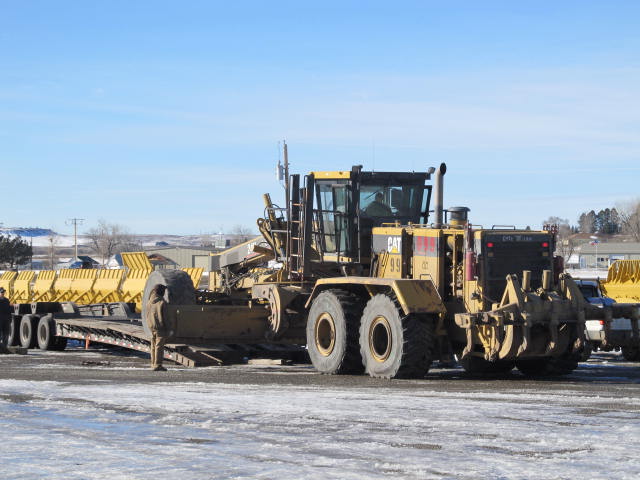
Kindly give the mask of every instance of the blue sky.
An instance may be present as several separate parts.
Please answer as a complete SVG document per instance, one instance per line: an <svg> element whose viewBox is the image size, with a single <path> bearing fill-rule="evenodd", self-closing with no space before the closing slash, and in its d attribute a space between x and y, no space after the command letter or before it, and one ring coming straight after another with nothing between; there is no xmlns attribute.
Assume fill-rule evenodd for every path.
<svg viewBox="0 0 640 480"><path fill-rule="evenodd" d="M134 233L204 233L230 229L237 224L255 228L255 219L263 213L261 194L268 191L280 203L283 195L273 173L278 159L278 141L288 140L292 170L348 169L356 163L375 170L422 170L446 161L445 206L467 205L474 223L540 226L551 214L575 221L581 211L602 208L640 197L640 1L551 1L293 2L135 1L85 2L0 0L0 156L4 179L1 221L5 226L41 226L71 233L64 220L80 216L88 229L100 218L127 226Z"/></svg>

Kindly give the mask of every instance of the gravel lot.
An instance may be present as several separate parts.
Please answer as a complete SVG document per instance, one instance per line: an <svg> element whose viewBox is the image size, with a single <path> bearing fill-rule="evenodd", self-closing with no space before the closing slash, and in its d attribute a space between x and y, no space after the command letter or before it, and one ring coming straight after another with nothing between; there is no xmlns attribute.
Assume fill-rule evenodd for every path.
<svg viewBox="0 0 640 480"><path fill-rule="evenodd" d="M87 352L77 345L64 352L30 351L28 355L0 355L0 432L12 439L0 453L3 468L0 478L148 478L163 474L186 475L190 478L355 478L525 478L638 478L640 470L636 454L640 445L640 364L625 362L618 354L598 354L565 378L531 381L517 373L491 378L473 378L457 368L434 368L424 380L389 381L363 377L318 375L309 365L273 366L242 365L193 369L169 366L169 372L151 372L146 357L94 346Z"/></svg>

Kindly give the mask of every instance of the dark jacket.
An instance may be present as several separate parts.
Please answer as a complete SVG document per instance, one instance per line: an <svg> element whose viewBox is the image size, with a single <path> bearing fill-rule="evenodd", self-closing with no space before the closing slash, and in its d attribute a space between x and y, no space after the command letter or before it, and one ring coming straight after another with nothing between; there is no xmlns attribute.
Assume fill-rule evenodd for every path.
<svg viewBox="0 0 640 480"><path fill-rule="evenodd" d="M145 320L150 330L154 333L161 337L169 337L172 333L171 326L167 317L166 306L166 302L163 297L154 292L152 292L146 305Z"/></svg>
<svg viewBox="0 0 640 480"><path fill-rule="evenodd" d="M5 297L1 298L0 299L0 320L6 320L11 318L12 310L9 300Z"/></svg>

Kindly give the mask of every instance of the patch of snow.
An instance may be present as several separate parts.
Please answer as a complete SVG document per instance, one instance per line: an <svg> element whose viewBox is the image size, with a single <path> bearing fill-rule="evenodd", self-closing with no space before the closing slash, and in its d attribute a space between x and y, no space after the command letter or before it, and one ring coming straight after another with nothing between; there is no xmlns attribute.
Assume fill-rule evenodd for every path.
<svg viewBox="0 0 640 480"><path fill-rule="evenodd" d="M640 446L640 399L634 397L577 396L571 389L550 393L525 391L464 393L434 390L423 380L424 390L403 391L392 388L275 386L195 383L101 384L78 385L48 381L0 380L0 429L7 440L0 451L3 470L14 478L83 479L135 479L180 476L192 479L319 479L334 478L360 480L385 477L409 479L452 478L599 478L636 479L640 473L636 452ZM606 475L598 476L606 465Z"/></svg>
<svg viewBox="0 0 640 480"><path fill-rule="evenodd" d="M608 271L607 269L566 269L565 271L570 274L573 278L594 279L598 278L604 281L607 277Z"/></svg>

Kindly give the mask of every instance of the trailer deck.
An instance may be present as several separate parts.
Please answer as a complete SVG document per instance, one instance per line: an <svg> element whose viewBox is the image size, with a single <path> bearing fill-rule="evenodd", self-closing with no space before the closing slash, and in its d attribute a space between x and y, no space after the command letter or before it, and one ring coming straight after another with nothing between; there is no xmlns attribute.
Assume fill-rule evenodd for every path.
<svg viewBox="0 0 640 480"><path fill-rule="evenodd" d="M46 315L51 316L55 326L55 337L84 341L86 349L93 342L146 353L150 353L150 336L146 333L139 314L135 313L126 303L111 303L84 305L51 302L46 304L32 304L29 309L38 321ZM301 361L307 361L305 346L287 344L265 343L222 343L213 338L204 337L181 343L166 343L163 355L165 359L187 367L215 366L242 363L249 359L262 358L274 358ZM20 333L22 316L28 314L26 305L16 309L14 317L14 331ZM17 343L19 336L13 335L13 344Z"/></svg>

